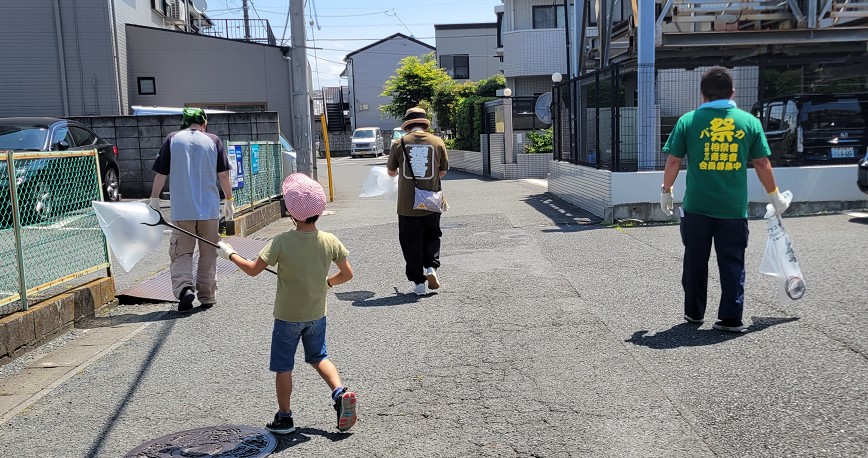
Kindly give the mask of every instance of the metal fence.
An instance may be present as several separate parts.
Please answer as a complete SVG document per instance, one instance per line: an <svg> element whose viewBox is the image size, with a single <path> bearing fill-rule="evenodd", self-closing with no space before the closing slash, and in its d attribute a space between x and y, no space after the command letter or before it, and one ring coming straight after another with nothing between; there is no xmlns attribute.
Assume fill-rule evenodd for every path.
<svg viewBox="0 0 868 458"><path fill-rule="evenodd" d="M232 168L231 178L236 211L243 212L254 207L260 203L269 201L281 195L281 186L283 178L282 149L279 143L250 141L251 142L227 142L226 146Z"/></svg>
<svg viewBox="0 0 868 458"><path fill-rule="evenodd" d="M92 200L102 200L100 177L96 151L54 152L5 152L0 152L0 238L0 315L28 309L28 301L49 288L110 267L107 244L91 204Z"/></svg>
<svg viewBox="0 0 868 458"><path fill-rule="evenodd" d="M667 157L660 151L680 116L698 107L702 102L700 87L701 76L709 66L675 67L659 65L655 68L654 150L640 155L638 111L638 68L634 62L613 65L553 86L554 159L614 171L662 170ZM828 147L811 149L810 140L823 135L821 123L811 122L814 117L832 118L836 126L850 125L849 139L868 137L868 75L864 71L868 59L860 57L843 62L779 65L768 62L749 62L730 68L735 88L734 99L738 106L761 119L770 145L773 164L792 166L855 162L864 152L864 146L825 152ZM830 129L829 140L849 129Z"/></svg>

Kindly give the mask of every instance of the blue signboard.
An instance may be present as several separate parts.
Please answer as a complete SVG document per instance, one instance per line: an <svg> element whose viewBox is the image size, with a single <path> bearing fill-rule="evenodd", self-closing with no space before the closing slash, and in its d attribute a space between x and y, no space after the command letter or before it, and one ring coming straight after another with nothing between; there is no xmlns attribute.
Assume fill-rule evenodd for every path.
<svg viewBox="0 0 868 458"><path fill-rule="evenodd" d="M251 174L258 174L259 168L259 144L251 144Z"/></svg>

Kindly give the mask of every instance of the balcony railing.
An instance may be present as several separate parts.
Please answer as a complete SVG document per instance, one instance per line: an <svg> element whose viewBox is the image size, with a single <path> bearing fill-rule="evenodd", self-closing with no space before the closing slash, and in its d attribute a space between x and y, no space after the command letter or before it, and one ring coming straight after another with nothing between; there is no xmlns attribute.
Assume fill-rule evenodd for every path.
<svg viewBox="0 0 868 458"><path fill-rule="evenodd" d="M272 45L276 45L277 41L267 19L250 19L245 23L245 19L209 19L211 26L203 26L200 30L201 34L210 36Z"/></svg>

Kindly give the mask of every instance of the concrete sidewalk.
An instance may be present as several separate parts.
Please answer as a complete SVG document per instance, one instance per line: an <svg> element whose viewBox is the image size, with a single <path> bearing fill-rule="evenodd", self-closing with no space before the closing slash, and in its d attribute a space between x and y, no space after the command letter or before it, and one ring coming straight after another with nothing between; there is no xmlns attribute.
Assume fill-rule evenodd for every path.
<svg viewBox="0 0 868 458"><path fill-rule="evenodd" d="M544 188L521 181L491 181L453 172L444 186L452 209L443 218L442 291L425 298L407 295L393 203L355 197L371 165L384 163L373 159L335 162L336 200L319 227L336 234L348 248L357 277L335 289L329 299L329 352L348 386L359 393L359 421L349 434L338 434L326 387L311 368L298 361L292 405L299 432L281 438L274 456L863 456L868 448L868 337L864 291L866 219L841 215L785 219L807 280L807 297L786 306L776 303L771 280L758 275L765 223L752 220L748 258L746 315L752 331L739 336L710 330L717 302L716 272L711 277L708 324L698 327L681 322L681 248L677 225L616 229L594 225L594 218L546 194ZM168 304L119 306L110 313L135 327L101 356L76 370L2 425L0 456L33 457L120 456L144 442L177 431L227 424L262 426L274 413L273 375L267 370L275 281L269 274L251 278L238 271L220 280L219 303L213 309L181 317ZM64 351L91 334L118 326L117 320L105 317L0 370L0 393L10 389L9 381L52 351ZM117 283L145 277L168 259L164 249ZM291 223L283 219L252 236L265 239L288 229Z"/></svg>

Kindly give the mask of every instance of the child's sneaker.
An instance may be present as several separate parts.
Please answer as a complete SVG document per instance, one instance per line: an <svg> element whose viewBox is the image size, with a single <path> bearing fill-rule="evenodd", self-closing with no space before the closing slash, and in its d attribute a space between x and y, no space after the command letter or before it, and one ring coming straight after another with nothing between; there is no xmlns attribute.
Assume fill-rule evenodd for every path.
<svg viewBox="0 0 868 458"><path fill-rule="evenodd" d="M278 413L276 413L273 421L267 424L266 425L266 429L271 432L278 434L286 434L294 432L295 430L292 417L283 417Z"/></svg>
<svg viewBox="0 0 868 458"><path fill-rule="evenodd" d="M334 407L337 413L337 426L340 432L348 431L355 423L357 419L356 412L356 393L348 391L345 387L339 396L335 400Z"/></svg>
<svg viewBox="0 0 868 458"><path fill-rule="evenodd" d="M432 289L432 290L440 288L440 284L437 276L436 269L432 267L425 268L425 274L427 278L427 284L428 288Z"/></svg>

